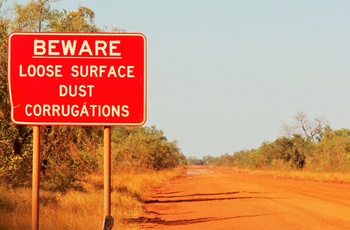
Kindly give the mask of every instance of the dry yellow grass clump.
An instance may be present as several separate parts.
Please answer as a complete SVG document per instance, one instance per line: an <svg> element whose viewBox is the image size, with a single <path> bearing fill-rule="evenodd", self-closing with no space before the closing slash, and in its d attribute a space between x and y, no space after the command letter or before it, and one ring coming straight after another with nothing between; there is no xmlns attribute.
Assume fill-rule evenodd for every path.
<svg viewBox="0 0 350 230"><path fill-rule="evenodd" d="M103 174L100 172L90 176L84 186L87 191L69 191L64 194L40 190L40 202L39 229L51 230L62 229L71 229L94 230L102 228L103 216ZM145 195L151 187L159 183L177 176L181 175L183 169L179 168L174 170L155 172L153 171L140 173L128 171L113 172L111 201L112 202L111 213L115 220L113 229L134 230L138 228L128 221L143 215L142 200ZM31 188L21 188L7 189L0 186L0 230L26 230L31 229Z"/></svg>
<svg viewBox="0 0 350 230"><path fill-rule="evenodd" d="M279 177L295 179L308 180L327 182L342 183L350 183L350 174L347 172L323 172L325 171L318 172L306 170L278 169L252 169L244 168L232 167L229 169L239 172L243 172L255 174L267 174L275 177Z"/></svg>

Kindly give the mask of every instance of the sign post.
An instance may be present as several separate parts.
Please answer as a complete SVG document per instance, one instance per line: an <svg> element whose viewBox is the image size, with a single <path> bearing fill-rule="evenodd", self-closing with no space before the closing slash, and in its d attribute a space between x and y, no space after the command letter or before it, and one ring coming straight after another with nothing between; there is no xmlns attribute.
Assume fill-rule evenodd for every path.
<svg viewBox="0 0 350 230"><path fill-rule="evenodd" d="M38 230L39 228L39 184L40 164L40 126L34 126L33 129L33 162L32 183L32 230Z"/></svg>
<svg viewBox="0 0 350 230"><path fill-rule="evenodd" d="M111 215L111 126L119 126L123 125L140 126L146 122L147 86L147 64L146 37L140 33L11 33L8 39L8 78L11 109L11 120L18 125L34 125L33 149L32 218L32 229L37 230L39 225L39 184L40 162L40 125L104 126L104 215L108 217L108 225L113 220Z"/></svg>
<svg viewBox="0 0 350 230"><path fill-rule="evenodd" d="M105 128L104 126L104 216L108 216L111 215L111 128L110 126L106 126Z"/></svg>

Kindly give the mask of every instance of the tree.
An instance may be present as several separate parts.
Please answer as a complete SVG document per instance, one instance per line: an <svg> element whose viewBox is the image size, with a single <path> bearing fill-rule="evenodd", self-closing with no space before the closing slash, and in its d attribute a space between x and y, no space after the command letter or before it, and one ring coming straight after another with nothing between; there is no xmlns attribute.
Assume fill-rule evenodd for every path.
<svg viewBox="0 0 350 230"><path fill-rule="evenodd" d="M27 162L26 159L31 156L27 151L31 138L31 131L29 128L22 126L13 126L10 121L10 107L8 95L7 78L7 36L10 30L10 20L6 18L3 11L1 11L2 14L0 18L0 179L4 180L8 183L15 181L19 181L23 182L27 181L27 177L25 177L26 171L30 170L30 162L32 161ZM0 6L3 6L4 1L0 1Z"/></svg>
<svg viewBox="0 0 350 230"><path fill-rule="evenodd" d="M101 30L95 25L94 25L93 21L95 17L95 16L94 12L90 9L86 7L80 6L77 11L67 12L69 11L63 10L63 12L57 12L54 14L54 18L50 21L50 26L53 32L97 32Z"/></svg>
<svg viewBox="0 0 350 230"><path fill-rule="evenodd" d="M205 156L202 158L205 164L213 164L217 158L210 155L206 155L208 156Z"/></svg>
<svg viewBox="0 0 350 230"><path fill-rule="evenodd" d="M179 165L184 164L185 158L181 152L176 141L169 142L161 130L157 130L155 126L150 127L115 127L112 131L112 151L114 154L115 163L117 167L121 168L125 167L130 168L137 168L142 170L151 169L158 170L175 167Z"/></svg>
<svg viewBox="0 0 350 230"><path fill-rule="evenodd" d="M250 154L255 150L240 150L242 151L235 152L232 157L232 160L233 166L249 166L249 158Z"/></svg>
<svg viewBox="0 0 350 230"><path fill-rule="evenodd" d="M206 162L202 159L200 159L194 156L190 156L192 157L187 157L187 164L192 165L204 165L205 163Z"/></svg>
<svg viewBox="0 0 350 230"><path fill-rule="evenodd" d="M15 14L14 18L12 21L12 31L38 32L49 31L51 30L49 23L51 19L56 13L56 11L52 10L50 6L50 3L58 1L59 0L39 0L37 1L30 1L27 5L14 4L14 8Z"/></svg>
<svg viewBox="0 0 350 230"><path fill-rule="evenodd" d="M284 123L282 123L282 133L290 138L294 137L295 135L299 135L305 139L306 141L315 142L319 142L322 138L323 133L328 127L329 129L329 123L325 118L319 117L312 120L309 119L306 113L302 112L298 112L293 118L294 118L294 123L291 125Z"/></svg>
<svg viewBox="0 0 350 230"><path fill-rule="evenodd" d="M329 129L324 132L324 138L319 142L315 148L307 163L308 168L314 170L321 171L319 170L332 171L342 171L350 169L350 130L345 128L338 130L333 130Z"/></svg>
<svg viewBox="0 0 350 230"><path fill-rule="evenodd" d="M32 128L25 126L16 126L11 123L8 90L6 81L7 77L6 60L7 55L6 42L8 33L16 31L39 32L95 32L101 30L94 23L95 13L90 9L80 5L76 11L59 11L51 8L50 4L56 0L36 0L24 5L14 4L14 13L10 19L0 18L0 119L0 181L10 186L31 186L32 138ZM41 128L41 185L48 189L63 192L70 188L81 189L80 182L89 173L101 165L100 154L98 150L103 139L103 129L99 127L81 127L47 126ZM167 168L171 168L184 163L185 157L181 152L176 141L169 142L162 131L152 127L117 127L113 129L112 144L117 165L140 167L142 170L151 169L158 170Z"/></svg>
<svg viewBox="0 0 350 230"><path fill-rule="evenodd" d="M93 24L94 13L91 9L80 6L77 11L68 12L64 10L62 12L51 9L50 4L56 0L38 0L32 1L25 5L14 4L14 13L11 18L5 18L4 14L0 19L0 114L0 180L10 186L27 185L31 184L32 140L32 128L25 126L16 126L11 123L10 116L10 109L7 84L6 82L7 76L6 60L7 54L7 35L11 32L17 31L36 32L50 31L89 32L100 30ZM47 185L50 189L63 191L70 187L76 187L79 181L83 179L85 174L90 172L99 165L97 149L103 134L101 127L53 127L49 126L41 128L42 147L41 151L42 159L41 165L43 181L42 185Z"/></svg>

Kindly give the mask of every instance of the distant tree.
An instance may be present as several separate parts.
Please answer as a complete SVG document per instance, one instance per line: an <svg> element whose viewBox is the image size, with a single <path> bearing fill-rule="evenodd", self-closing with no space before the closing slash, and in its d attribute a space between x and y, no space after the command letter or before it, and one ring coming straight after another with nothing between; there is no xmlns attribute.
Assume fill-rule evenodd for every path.
<svg viewBox="0 0 350 230"><path fill-rule="evenodd" d="M350 130L345 128L338 130L333 130L329 129L324 132L324 137L321 142L316 145L315 149L310 156L307 162L307 167L312 170L319 171L346 171L350 170Z"/></svg>
<svg viewBox="0 0 350 230"><path fill-rule="evenodd" d="M234 159L232 155L227 153L224 154L219 157L218 158L215 163L215 165L220 166L233 166L233 159Z"/></svg>
<svg viewBox="0 0 350 230"><path fill-rule="evenodd" d="M257 168L267 168L271 167L276 168L283 168L306 169L318 171L339 171L344 172L350 170L350 129L345 128L337 130L332 130L329 125L329 122L322 118L316 118L311 121L305 113L297 113L294 117L294 123L290 125L283 122L282 129L284 135L271 142L263 142L258 149L244 150L234 153L233 155L225 154L217 158L214 165L223 166L239 166Z"/></svg>
<svg viewBox="0 0 350 230"><path fill-rule="evenodd" d="M181 152L176 141L169 142L161 130L157 130L155 126L150 127L114 127L112 130L112 151L114 155L115 165L120 168L132 168L144 170L153 169L158 170L176 167L185 163L185 157Z"/></svg>
<svg viewBox="0 0 350 230"><path fill-rule="evenodd" d="M205 164L211 164L215 162L217 158L210 155L206 155L208 156L205 156L202 158Z"/></svg>
<svg viewBox="0 0 350 230"><path fill-rule="evenodd" d="M232 160L233 166L240 166L247 167L248 165L249 159L249 155L255 150L240 150L242 151L235 152L232 157Z"/></svg>
<svg viewBox="0 0 350 230"><path fill-rule="evenodd" d="M294 118L294 123L290 125L291 124L282 123L282 133L288 137L291 138L295 136L295 135L299 135L305 139L307 141L313 142L317 142L321 140L322 138L323 133L328 127L329 129L329 122L324 118L319 117L312 120L309 119L306 113L302 112L298 112L293 118Z"/></svg>
<svg viewBox="0 0 350 230"><path fill-rule="evenodd" d="M305 140L299 135L295 135L291 138L287 137L282 137L277 139L273 142L263 142L261 146L257 149L252 151L249 153L248 162L250 167L272 167L281 166L281 163L287 167L298 168L303 168L305 165L306 159L312 151L314 144Z"/></svg>
<svg viewBox="0 0 350 230"><path fill-rule="evenodd" d="M200 159L195 156L191 156L186 158L187 160L187 164L190 165L204 165L205 163L203 159Z"/></svg>

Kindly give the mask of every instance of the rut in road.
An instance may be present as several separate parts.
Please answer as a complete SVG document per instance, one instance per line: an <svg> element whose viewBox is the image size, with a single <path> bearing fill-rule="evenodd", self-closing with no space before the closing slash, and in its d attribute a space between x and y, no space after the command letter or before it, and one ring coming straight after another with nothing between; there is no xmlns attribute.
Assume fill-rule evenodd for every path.
<svg viewBox="0 0 350 230"><path fill-rule="evenodd" d="M146 214L142 217L128 220L144 229L245 229L326 229L350 229L350 184L325 183L277 178L270 176L236 172L226 169L203 167L190 167L186 174L181 177L165 183L153 189L145 201Z"/></svg>

